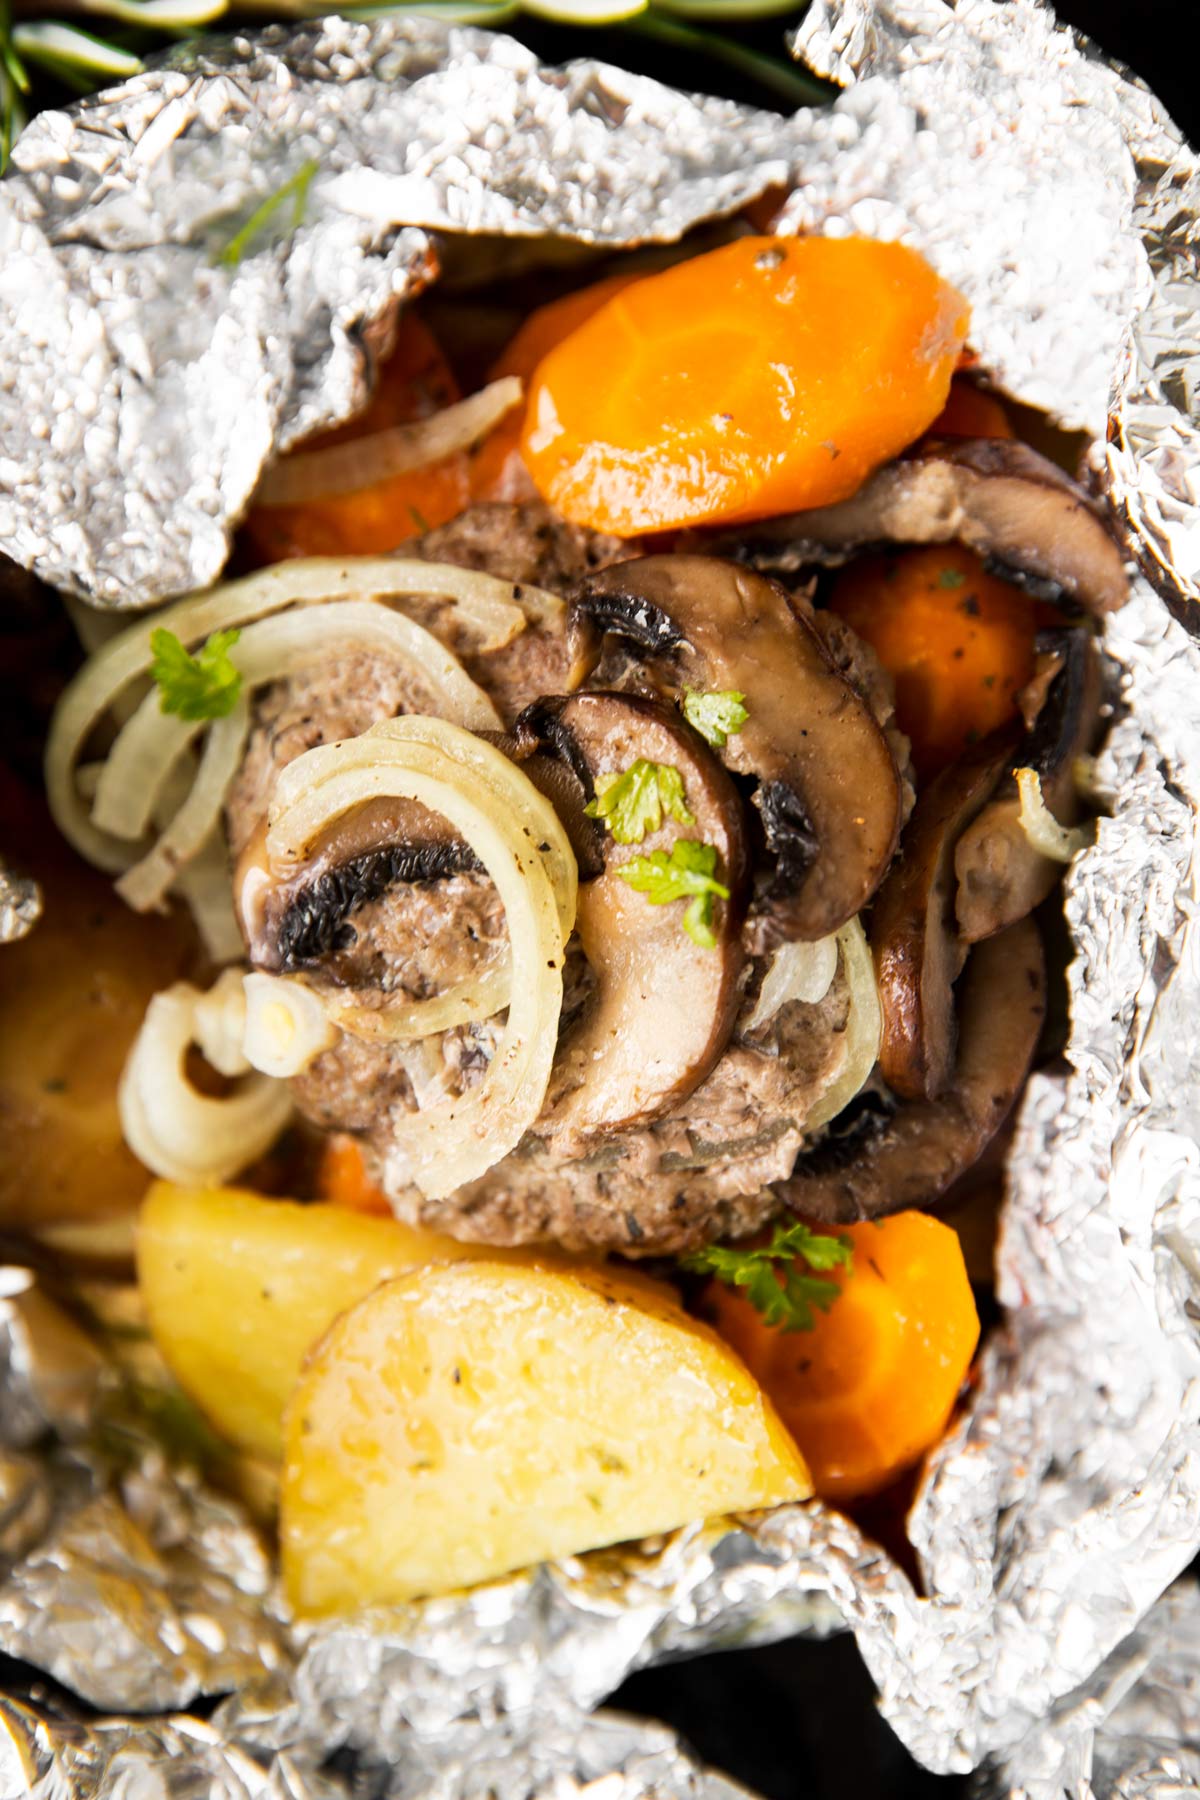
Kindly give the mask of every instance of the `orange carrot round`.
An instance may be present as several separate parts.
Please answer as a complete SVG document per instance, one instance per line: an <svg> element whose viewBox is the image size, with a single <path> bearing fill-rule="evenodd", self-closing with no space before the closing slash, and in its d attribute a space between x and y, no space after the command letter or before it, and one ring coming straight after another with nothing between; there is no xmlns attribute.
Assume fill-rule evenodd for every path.
<svg viewBox="0 0 1200 1800"><path fill-rule="evenodd" d="M399 474L357 491L302 504L253 507L243 527L243 538L259 562L267 563L295 556L387 553L403 541L454 518L469 502L469 457L460 452L424 469ZM366 410L347 424L305 440L303 454L429 417L460 398L457 384L433 335L414 312L403 315L394 351L380 371L374 395Z"/></svg>
<svg viewBox="0 0 1200 1800"><path fill-rule="evenodd" d="M319 1198L349 1209L372 1215L392 1217L392 1209L385 1196L369 1177L361 1151L356 1141L346 1134L334 1133L327 1138L323 1146L316 1184Z"/></svg>
<svg viewBox="0 0 1200 1800"><path fill-rule="evenodd" d="M599 281L540 307L528 316L488 373L489 382L513 375L528 384L544 357L636 277L624 272ZM473 500L514 500L532 492L520 452L526 409L514 409L478 448L472 461L470 478Z"/></svg>
<svg viewBox="0 0 1200 1800"><path fill-rule="evenodd" d="M874 650L895 680L897 723L911 740L914 766L920 779L928 779L957 758L969 745L1016 716L1019 692L1033 675L1037 603L1022 590L985 572L980 559L959 544L914 548L857 559L837 575L829 606Z"/></svg>
<svg viewBox="0 0 1200 1800"><path fill-rule="evenodd" d="M817 1494L840 1501L875 1493L918 1459L943 1435L978 1342L979 1322L958 1238L951 1228L919 1212L903 1212L844 1229L854 1248L851 1268L830 1271L841 1291L827 1311L816 1314L812 1330L786 1332L769 1327L739 1291L714 1281L705 1296L718 1331L739 1353L775 1405L809 1465Z"/></svg>
<svg viewBox="0 0 1200 1800"><path fill-rule="evenodd" d="M1013 439L1015 434L1001 401L959 374L952 379L949 397L942 412L930 427L930 435L937 436Z"/></svg>
<svg viewBox="0 0 1200 1800"><path fill-rule="evenodd" d="M870 472L924 432L944 405L969 316L966 303L914 250L862 238L743 239L628 285L545 356L534 377L523 440L524 457L537 488L556 508L578 523L626 535L690 525L747 520L835 502L854 493Z"/></svg>

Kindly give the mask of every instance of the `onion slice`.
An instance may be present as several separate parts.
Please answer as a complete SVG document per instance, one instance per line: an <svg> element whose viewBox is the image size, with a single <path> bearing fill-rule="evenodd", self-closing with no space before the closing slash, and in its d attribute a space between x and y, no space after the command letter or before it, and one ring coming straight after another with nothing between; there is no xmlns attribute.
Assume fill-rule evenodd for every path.
<svg viewBox="0 0 1200 1800"><path fill-rule="evenodd" d="M1094 841L1092 831L1083 826L1068 828L1060 824L1047 807L1043 796L1040 776L1034 768L1024 767L1015 771L1020 804L1019 824L1031 848L1040 855L1052 861L1068 864Z"/></svg>
<svg viewBox="0 0 1200 1800"><path fill-rule="evenodd" d="M228 716L214 722L209 729L193 785L151 851L114 883L119 896L135 911L147 911L158 904L181 872L201 851L212 834L226 796L241 764L249 731L248 701L243 693ZM147 824L160 788L147 779L144 790L150 790ZM103 769L97 789L97 805L112 763ZM144 824L132 835L140 837L145 828ZM176 759L172 756L167 772Z"/></svg>
<svg viewBox="0 0 1200 1800"><path fill-rule="evenodd" d="M751 1016L738 1028L744 1033L758 1029L775 1017L784 1005L793 1000L815 1005L825 998L835 978L838 964L838 938L834 934L817 940L785 943L776 950L769 964Z"/></svg>
<svg viewBox="0 0 1200 1800"><path fill-rule="evenodd" d="M225 1182L270 1148L289 1120L293 1104L286 1085L259 1074L247 1078L237 1091L224 1099L201 1095L187 1079L184 1064L188 1049L197 1036L197 1007L205 997L189 983L178 983L153 998L123 1070L118 1089L118 1106L124 1136L132 1152L155 1174L184 1184L203 1185Z"/></svg>
<svg viewBox="0 0 1200 1800"><path fill-rule="evenodd" d="M193 649L217 629L239 628L288 609L320 606L340 600L399 600L408 595L442 601L485 653L503 648L525 629L527 620L560 615L563 606L556 596L453 565L389 557L299 558L180 601L127 627L90 657L58 703L48 739L45 766L47 797L57 826L77 851L98 867L116 873L135 860L136 848L96 827L76 786L75 769L88 737L97 723L116 708L130 685L146 677L153 662L149 636L159 626L171 631Z"/></svg>
<svg viewBox="0 0 1200 1800"><path fill-rule="evenodd" d="M574 860L560 825L553 839L539 837L529 826L546 803L524 774L492 746L443 721L403 718L375 727L359 738L310 750L285 768L277 783L268 827L267 852L272 864L301 861L309 847L342 816L365 801L378 798L410 799L444 816L481 861L497 889L506 914L512 969L510 1006L499 1044L481 1083L460 1095L412 1115L392 1114L393 1145L384 1161L385 1189L414 1181L429 1198L441 1198L480 1176L512 1150L535 1121L543 1105L557 1040L565 941L573 922L556 895L546 861L551 854L563 859L564 896L574 894Z"/></svg>
<svg viewBox="0 0 1200 1800"><path fill-rule="evenodd" d="M202 944L209 959L218 965L239 961L246 955L245 945L234 910L229 859L223 830L218 823L193 858L177 873L172 890L181 896L190 909Z"/></svg>
<svg viewBox="0 0 1200 1800"><path fill-rule="evenodd" d="M351 1034L372 1042L408 1043L492 1017L510 1004L511 962L506 962L453 985L444 992L418 1001L396 1001L380 1009L363 1007L325 995L327 1014ZM573 926L577 897L577 866L567 835L553 804L530 783L518 802L521 828L543 857L554 891L565 943ZM510 809L515 805L509 783L496 788L493 747L461 733L448 743L438 721L407 714L402 720L388 721L374 728L379 734L431 745L459 761L464 777L494 790L499 806ZM375 753L368 749L357 763L369 767ZM343 746L347 765L356 759L350 746Z"/></svg>
<svg viewBox="0 0 1200 1800"><path fill-rule="evenodd" d="M266 471L255 494L255 504L267 506L291 506L350 494L399 475L427 467L475 446L522 400L523 383L512 375L491 383L479 392L422 420L393 427L323 449L293 453Z"/></svg>
<svg viewBox="0 0 1200 1800"><path fill-rule="evenodd" d="M849 1013L845 1035L845 1055L840 1071L803 1121L805 1133L810 1133L827 1124L841 1112L866 1084L877 1062L882 1035L882 1015L871 949L860 921L854 917L837 932L836 938L849 990Z"/></svg>
<svg viewBox="0 0 1200 1800"><path fill-rule="evenodd" d="M298 977L253 972L243 977L245 1008L243 1047L249 1064L263 1073L282 1080L298 1074L337 1039L338 1028L327 1012L320 995Z"/></svg>
<svg viewBox="0 0 1200 1800"><path fill-rule="evenodd" d="M536 849L544 864L555 895L564 944L573 929L576 911L578 878L577 862L565 829L553 803L489 743L465 731L446 731L444 720L411 714L381 723L376 729L379 737L405 745L424 745L459 765L465 784L477 784L492 791L498 804L520 828L528 846ZM514 772L522 775L516 783L510 778Z"/></svg>
<svg viewBox="0 0 1200 1800"><path fill-rule="evenodd" d="M458 661L430 632L403 614L369 601L336 601L316 610L294 611L260 621L244 629L233 658L242 679L242 695L320 659L353 648L373 649L413 667L427 688L432 702L457 722L473 730L500 730L503 722L489 698L467 674ZM101 772L93 809L93 822L111 836L138 840L147 829L163 782L188 745L207 729L212 743L224 721L189 720L161 712L157 690L152 690L122 729ZM225 785L213 795L196 845L201 843L218 815L240 756L229 770ZM138 892L146 905L153 877L139 872ZM159 898L175 872L172 868L152 898Z"/></svg>
<svg viewBox="0 0 1200 1800"><path fill-rule="evenodd" d="M339 1027L362 1040L379 1043L404 1044L417 1042L463 1025L476 1023L493 1016L509 1005L511 989L511 964L507 958L474 977L467 977L427 999L390 1003L378 1009L340 1001L334 993L321 993L326 1013Z"/></svg>
<svg viewBox="0 0 1200 1800"><path fill-rule="evenodd" d="M205 993L200 993L193 1006L192 1041L199 1048L205 1059L217 1072L231 1079L248 1074L252 1066L244 1050L246 1007L242 970L230 968L225 970Z"/></svg>

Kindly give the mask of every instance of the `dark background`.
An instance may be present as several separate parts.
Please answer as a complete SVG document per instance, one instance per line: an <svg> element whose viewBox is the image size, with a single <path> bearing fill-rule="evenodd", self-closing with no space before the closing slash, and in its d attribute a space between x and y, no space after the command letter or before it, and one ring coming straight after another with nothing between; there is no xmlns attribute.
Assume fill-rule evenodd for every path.
<svg viewBox="0 0 1200 1800"><path fill-rule="evenodd" d="M773 1800L962 1800L967 1778L929 1776L913 1762L874 1709L874 1689L849 1635L823 1643L790 1642L759 1650L741 1650L647 1671L627 1682L610 1704L668 1722L681 1732L703 1759ZM1057 15L1135 71L1153 88L1194 143L1200 140L1200 90L1184 17L1197 17L1193 0L1058 0ZM649 45L634 65L670 80L761 102L767 98L741 81L720 78L711 65L684 67L676 53L652 55ZM778 20L738 33L769 52L779 44ZM626 33L610 33L612 60L633 64Z"/></svg>
<svg viewBox="0 0 1200 1800"><path fill-rule="evenodd" d="M1153 88L1194 143L1200 135L1200 92L1190 30L1200 17L1195 0L1058 0L1054 7L1059 19L1084 33L1105 52L1137 73ZM525 41L548 61L563 61L595 50L613 62L648 73L682 88L717 93L765 106L772 104L770 95L742 70L674 45L655 44L637 25L581 33L523 17L503 27ZM782 52L784 34L802 18L803 0L798 0L795 14L731 28L724 20L692 21L705 30L735 38L738 43L773 56Z"/></svg>

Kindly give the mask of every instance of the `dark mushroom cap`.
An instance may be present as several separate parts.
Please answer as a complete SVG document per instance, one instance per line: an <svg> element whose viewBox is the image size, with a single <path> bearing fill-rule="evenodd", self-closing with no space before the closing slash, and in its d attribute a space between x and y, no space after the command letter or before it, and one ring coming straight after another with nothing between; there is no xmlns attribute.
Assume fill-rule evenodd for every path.
<svg viewBox="0 0 1200 1800"><path fill-rule="evenodd" d="M1077 483L1026 444L1004 439L927 439L907 456L882 468L849 500L771 523L770 538L787 549L792 566L880 543L919 544L959 541L1009 575L1047 595L1064 595L1098 615L1117 609L1127 599L1128 583L1123 553L1107 527L1101 509Z"/></svg>
<svg viewBox="0 0 1200 1800"><path fill-rule="evenodd" d="M252 963L261 968L291 971L342 948L355 935L346 929L353 914L401 883L428 882L482 869L477 858L440 817L415 801L389 800L368 803L346 817L316 843L302 861L285 869L271 867L266 854L266 819L262 820L238 859L233 881L235 907Z"/></svg>
<svg viewBox="0 0 1200 1800"><path fill-rule="evenodd" d="M692 1091L710 1071L727 1043L739 1002L742 959L740 932L748 884L742 802L733 783L712 752L670 706L626 693L590 692L538 703L519 719L513 733L517 745L560 757L589 793L604 775L621 773L639 758L678 769L693 822L685 825L669 817L637 844L623 845L604 835L602 872L580 887L576 925L596 987L578 1023L561 1042L540 1135L605 1133L655 1118ZM653 905L618 873L631 858L671 849L680 838L704 842L717 850L717 875L731 898L716 905L715 948L700 947L684 931L681 904Z"/></svg>
<svg viewBox="0 0 1200 1800"><path fill-rule="evenodd" d="M959 1045L953 1082L937 1100L902 1101L892 1115L877 1118L874 1129L861 1135L845 1158L828 1155L821 1144L799 1160L791 1178L777 1188L789 1207L808 1219L846 1224L910 1207L929 1207L976 1161L1008 1113L1023 1084L1039 1038L1045 1011L1045 965L1035 922L1026 919L973 950L961 983Z"/></svg>
<svg viewBox="0 0 1200 1800"><path fill-rule="evenodd" d="M940 774L920 796L905 831L902 852L879 892L871 917L871 938L883 1017L879 1067L892 1091L909 1099L935 1099L953 1075L956 1032L953 988L966 954L954 924L955 849L962 832L978 814L1010 767L1016 731L1000 732Z"/></svg>
<svg viewBox="0 0 1200 1800"><path fill-rule="evenodd" d="M961 835L955 854L957 927L965 942L974 943L997 934L1032 910L1049 894L1061 872L1061 865L1037 853L1022 827L1019 795L1011 775L1001 790ZM1101 689L1099 652L1089 630L1073 629L1041 634L1038 651L1058 668L1046 687L1035 720L1009 759L1008 768L1031 767L1040 775L1044 804L1060 824L1071 825L1079 814L1074 764L1091 745L1098 724Z"/></svg>
<svg viewBox="0 0 1200 1800"><path fill-rule="evenodd" d="M860 910L875 890L896 849L901 815L901 785L888 743L864 701L832 664L817 633L794 609L783 587L741 566L705 556L668 555L637 559L602 571L582 582L571 601L568 624L574 679L582 682L597 667L609 635L632 647L657 681L679 697L685 688L742 693L750 716L721 752L726 765L755 782L754 795L773 865L769 881L752 906L748 937L756 954L787 940L826 937Z"/></svg>

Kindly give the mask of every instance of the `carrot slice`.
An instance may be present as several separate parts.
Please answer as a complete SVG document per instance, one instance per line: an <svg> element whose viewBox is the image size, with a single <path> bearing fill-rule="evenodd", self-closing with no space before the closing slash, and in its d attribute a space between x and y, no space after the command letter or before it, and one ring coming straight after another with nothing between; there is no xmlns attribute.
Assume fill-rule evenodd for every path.
<svg viewBox="0 0 1200 1800"><path fill-rule="evenodd" d="M334 1133L325 1141L317 1174L317 1190L319 1198L349 1209L368 1214L391 1217L392 1209L383 1193L369 1178L360 1148L351 1136Z"/></svg>
<svg viewBox="0 0 1200 1800"><path fill-rule="evenodd" d="M469 457L460 452L424 469L399 474L357 491L304 504L253 507L243 527L242 538L257 561L264 563L300 556L386 553L405 540L453 518L469 501ZM303 454L428 417L460 398L458 387L434 336L415 313L407 312L402 318L395 349L381 369L373 398L364 413L344 425L304 441Z"/></svg>
<svg viewBox="0 0 1200 1800"><path fill-rule="evenodd" d="M525 463L543 496L575 522L626 535L689 525L747 520L835 502L853 494L872 470L922 434L944 405L969 316L966 303L914 250L862 238L743 239L628 285L547 355L535 374L523 440Z"/></svg>
<svg viewBox="0 0 1200 1800"><path fill-rule="evenodd" d="M827 1312L817 1314L811 1331L783 1332L771 1327L740 1293L716 1281L706 1293L706 1311L767 1392L808 1462L817 1494L841 1501L879 1491L939 1440L945 1429L978 1342L979 1322L957 1234L938 1220L919 1212L903 1212L846 1229L853 1246L853 1266L830 1273L842 1290Z"/></svg>
<svg viewBox="0 0 1200 1800"><path fill-rule="evenodd" d="M636 278L631 272L610 277L540 307L525 320L488 373L488 382L514 375L528 384L544 357ZM526 416L523 410L514 409L478 448L471 466L471 492L473 500L511 500L525 497L533 490L519 450Z"/></svg>
<svg viewBox="0 0 1200 1800"><path fill-rule="evenodd" d="M1022 590L986 572L980 559L962 546L948 544L860 558L838 573L829 605L874 650L895 680L897 723L911 740L914 768L924 781L960 756L968 746L1016 716L1020 691L1034 674L1034 638L1039 619L1038 603Z"/></svg>
<svg viewBox="0 0 1200 1800"><path fill-rule="evenodd" d="M946 406L930 428L930 435L937 436L1013 439L1016 435L1001 402L996 398L959 374L953 378Z"/></svg>

